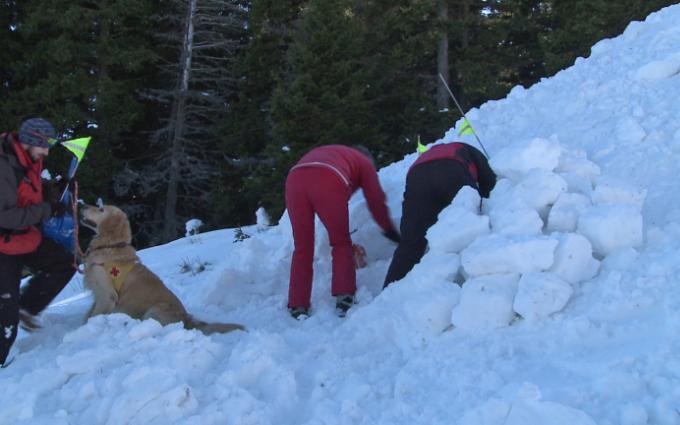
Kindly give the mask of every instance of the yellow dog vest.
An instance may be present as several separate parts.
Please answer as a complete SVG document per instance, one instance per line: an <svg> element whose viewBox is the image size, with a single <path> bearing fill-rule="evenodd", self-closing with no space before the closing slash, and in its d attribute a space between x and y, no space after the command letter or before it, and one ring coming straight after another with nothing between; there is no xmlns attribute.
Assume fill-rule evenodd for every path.
<svg viewBox="0 0 680 425"><path fill-rule="evenodd" d="M137 263L133 262L121 263L106 262L102 264L111 280L112 285L117 293L120 293L120 290L127 276L131 270Z"/></svg>

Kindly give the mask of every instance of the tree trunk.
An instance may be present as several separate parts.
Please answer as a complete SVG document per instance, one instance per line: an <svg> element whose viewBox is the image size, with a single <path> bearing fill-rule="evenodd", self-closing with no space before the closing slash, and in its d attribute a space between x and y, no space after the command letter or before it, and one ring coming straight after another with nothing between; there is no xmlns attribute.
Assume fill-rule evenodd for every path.
<svg viewBox="0 0 680 425"><path fill-rule="evenodd" d="M445 87L439 76L440 74L448 85L450 72L449 67L449 54L448 56L449 45L447 25L448 23L448 7L447 0L437 0L437 13L440 27L439 32L437 59L437 108L441 110L449 108L449 96Z"/></svg>
<svg viewBox="0 0 680 425"><path fill-rule="evenodd" d="M163 241L170 241L177 236L176 209L177 209L180 160L183 150L185 127L185 115L187 98L191 73L191 66L194 38L194 21L197 0L189 0L186 16L184 40L181 57L180 77L172 110L170 162L169 167L163 230Z"/></svg>

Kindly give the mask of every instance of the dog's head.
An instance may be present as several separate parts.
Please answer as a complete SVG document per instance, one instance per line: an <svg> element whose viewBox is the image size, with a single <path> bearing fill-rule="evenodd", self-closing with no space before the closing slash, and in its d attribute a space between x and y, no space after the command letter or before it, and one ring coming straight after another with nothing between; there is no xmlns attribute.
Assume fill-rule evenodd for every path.
<svg viewBox="0 0 680 425"><path fill-rule="evenodd" d="M80 210L80 220L81 224L93 230L99 238L105 238L111 243L118 243L122 242L127 243L131 243L131 232L129 222L125 213L120 209L111 205L105 205L97 206L85 205Z"/></svg>

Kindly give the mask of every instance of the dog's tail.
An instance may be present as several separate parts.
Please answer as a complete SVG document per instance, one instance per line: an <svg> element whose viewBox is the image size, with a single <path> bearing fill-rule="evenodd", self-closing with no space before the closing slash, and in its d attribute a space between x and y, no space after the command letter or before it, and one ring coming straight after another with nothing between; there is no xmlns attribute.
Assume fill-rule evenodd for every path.
<svg viewBox="0 0 680 425"><path fill-rule="evenodd" d="M246 331L246 328L242 325L238 324L226 323L209 323L196 319L189 315L184 322L186 329L197 329L208 335L215 333L225 333L230 332L235 330L239 330Z"/></svg>

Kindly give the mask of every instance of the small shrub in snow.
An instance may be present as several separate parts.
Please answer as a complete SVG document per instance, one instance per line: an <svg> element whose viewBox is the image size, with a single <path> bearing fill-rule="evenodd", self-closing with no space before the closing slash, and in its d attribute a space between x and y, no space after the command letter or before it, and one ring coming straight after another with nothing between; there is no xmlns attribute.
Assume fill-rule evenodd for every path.
<svg viewBox="0 0 680 425"><path fill-rule="evenodd" d="M210 264L209 262L200 260L198 257L193 260L187 259L183 259L180 265L180 273L189 273L193 276L205 271Z"/></svg>
<svg viewBox="0 0 680 425"><path fill-rule="evenodd" d="M250 238L250 235L246 234L239 226L234 232L234 238L233 243L241 242L246 239Z"/></svg>

